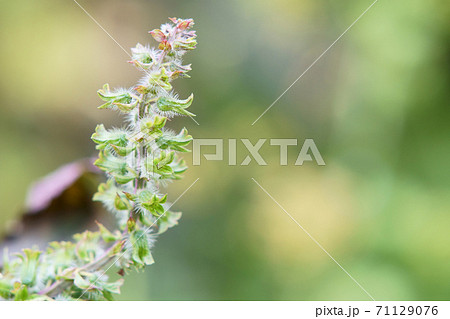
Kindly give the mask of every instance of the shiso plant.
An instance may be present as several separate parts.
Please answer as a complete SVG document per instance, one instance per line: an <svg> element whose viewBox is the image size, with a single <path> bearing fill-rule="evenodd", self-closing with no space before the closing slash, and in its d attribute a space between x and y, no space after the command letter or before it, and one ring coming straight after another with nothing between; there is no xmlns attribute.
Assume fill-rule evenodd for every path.
<svg viewBox="0 0 450 319"><path fill-rule="evenodd" d="M112 231L99 223L96 231L87 231L74 235L74 242L51 242L45 252L28 248L11 258L5 251L0 279L0 299L9 300L110 300L119 292L124 279L112 280L104 273L114 268L122 278L128 271L141 269L154 262L151 251L156 236L175 226L182 214L170 211L171 204L167 202L167 195L162 192L168 181L179 179L187 167L178 154L189 151L186 147L192 139L185 128L178 133L165 128L167 121L177 115L195 116L187 110L193 100L193 95L181 100L173 91L171 82L176 78L187 78L192 66L181 64L185 53L196 48L196 32L191 30L194 23L192 19L170 18L171 22L149 32L159 44L157 48L137 44L132 50L132 64L144 73L138 84L134 88L111 90L107 83L97 94L105 103L98 108L116 110L125 115L127 123L125 128L107 129L100 123L91 137L100 153L95 165L106 173L107 181L99 185L93 200L102 202L106 209L112 213L117 221L117 229Z"/></svg>

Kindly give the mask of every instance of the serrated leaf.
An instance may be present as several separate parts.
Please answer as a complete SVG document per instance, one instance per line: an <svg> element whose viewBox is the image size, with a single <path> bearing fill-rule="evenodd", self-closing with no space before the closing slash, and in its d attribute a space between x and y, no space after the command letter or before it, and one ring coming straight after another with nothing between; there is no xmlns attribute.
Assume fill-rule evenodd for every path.
<svg viewBox="0 0 450 319"><path fill-rule="evenodd" d="M192 93L188 98L184 100L180 100L175 98L167 97L161 97L157 100L156 105L161 111L169 112L174 112L179 114L191 116L195 116L196 115L186 110L192 103L194 95Z"/></svg>
<svg viewBox="0 0 450 319"><path fill-rule="evenodd" d="M143 134L141 141L145 139L146 143L148 143L162 136L163 135L162 130L162 129L165 125L167 120L167 118L162 116L156 115L156 116L149 118L145 118L141 120L141 134Z"/></svg>
<svg viewBox="0 0 450 319"><path fill-rule="evenodd" d="M99 124L101 125L97 125L95 132L91 137L94 142L98 144L96 148L100 150L104 149L108 146L114 147L114 149L121 150L126 149L128 144L128 140L127 138L128 132L124 130L106 130L103 124Z"/></svg>
<svg viewBox="0 0 450 319"><path fill-rule="evenodd" d="M163 116L155 115L154 117L146 119L143 120L141 126L142 129L147 130L151 132L164 127L166 123L167 119L167 118Z"/></svg>
<svg viewBox="0 0 450 319"><path fill-rule="evenodd" d="M157 145L162 149L169 149L180 152L187 152L191 151L183 146L187 146L192 140L193 139L191 135L189 135L187 129L183 128L180 132L179 134L175 135L167 134L167 133L160 137L157 141Z"/></svg>
<svg viewBox="0 0 450 319"><path fill-rule="evenodd" d="M129 113L130 112L138 105L138 101L136 100L135 102L127 104L126 103L122 103L118 102L112 103L114 105L121 111L125 113Z"/></svg>
<svg viewBox="0 0 450 319"><path fill-rule="evenodd" d="M136 173L132 168L128 166L125 159L116 157L106 150L104 150L99 153L99 157L94 163L97 167L113 176L117 183L121 184L125 184L138 177Z"/></svg>
<svg viewBox="0 0 450 319"><path fill-rule="evenodd" d="M161 151L159 157L145 163L147 171L159 175L159 179L171 179L176 180L181 178L181 174L187 169L187 167L184 160L177 157L173 151L169 152Z"/></svg>
<svg viewBox="0 0 450 319"><path fill-rule="evenodd" d="M147 171L155 174L159 174L161 179L162 178L168 178L173 175L173 170L169 165L174 159L176 154L172 151L168 152L163 150L164 151L161 151L158 157L150 161L146 161L146 163L145 163Z"/></svg>
<svg viewBox="0 0 450 319"><path fill-rule="evenodd" d="M136 147L134 146L127 146L123 147L114 145L111 145L111 146L118 155L122 156L126 156L135 151Z"/></svg>
<svg viewBox="0 0 450 319"><path fill-rule="evenodd" d="M104 109L116 107L123 112L127 113L134 109L137 106L138 102L137 98L134 98L129 92L120 90L115 92L111 92L108 84L104 84L103 89L98 90L97 92L99 96L102 100L106 102L98 108Z"/></svg>

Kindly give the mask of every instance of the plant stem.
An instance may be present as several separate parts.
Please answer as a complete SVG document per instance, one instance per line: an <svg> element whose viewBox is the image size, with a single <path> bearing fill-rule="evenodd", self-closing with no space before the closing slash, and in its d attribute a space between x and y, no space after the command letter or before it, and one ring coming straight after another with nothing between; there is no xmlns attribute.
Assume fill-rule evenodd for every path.
<svg viewBox="0 0 450 319"><path fill-rule="evenodd" d="M84 266L77 269L74 269L73 273L78 273L84 271L93 271L100 270L111 262L114 258L116 254L110 254L116 247L116 245L121 241L117 241L117 242L107 249L104 254L97 259L89 263ZM45 295L53 298L62 293L66 289L72 285L73 279L61 279L56 281L51 285L45 288L38 293L40 295Z"/></svg>

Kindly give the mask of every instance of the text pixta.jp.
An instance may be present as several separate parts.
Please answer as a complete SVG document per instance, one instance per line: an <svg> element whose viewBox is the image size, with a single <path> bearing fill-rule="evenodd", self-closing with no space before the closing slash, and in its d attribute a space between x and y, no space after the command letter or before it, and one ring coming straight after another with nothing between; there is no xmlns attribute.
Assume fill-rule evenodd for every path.
<svg viewBox="0 0 450 319"><path fill-rule="evenodd" d="M248 139L230 139L226 140L222 139L194 139L192 152L193 160L193 165L197 166L201 164L203 158L208 161L224 161L224 141L227 141L228 153L228 164L231 166L239 165L244 166L248 165L254 160L257 165L264 166L268 164L260 153L261 148L267 141L267 139L260 139L254 144ZM298 148L299 144L297 139L270 139L269 144L279 149L279 164L283 166L288 165L288 150L290 145L292 150L297 146L296 151L298 155L293 165L300 166L309 161L321 166L326 165L313 139L305 139L300 148ZM238 165L237 156L237 144L239 140L245 147L247 155ZM214 146L214 153L202 153L202 146Z"/></svg>

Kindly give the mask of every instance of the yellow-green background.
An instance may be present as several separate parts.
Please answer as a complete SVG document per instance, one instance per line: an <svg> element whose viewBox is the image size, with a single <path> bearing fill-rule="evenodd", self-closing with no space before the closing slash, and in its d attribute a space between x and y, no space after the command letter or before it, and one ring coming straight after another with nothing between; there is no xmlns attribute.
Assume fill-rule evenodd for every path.
<svg viewBox="0 0 450 319"><path fill-rule="evenodd" d="M288 167L278 165L278 148L265 145L263 151L269 166L229 167L226 162L208 162L188 170L183 181L173 184L168 192L172 201L199 176L199 181L175 206L184 212L180 225L159 238L153 253L156 262L143 273L132 275L126 280L120 299L143 300L366 300L368 296L252 181L252 176L377 299L450 299L449 93L449 4L444 0L380 0L255 126L250 125L369 5L371 0L307 0L79 1L126 50L138 43L153 43L146 31L157 27L170 16L195 18L199 42L198 49L185 57L193 64L192 79L173 83L183 97L195 92L195 102L192 108L200 127L187 117L169 123L175 128L186 126L195 138L285 138L314 139L327 165L323 168L309 162L300 167L292 165L301 147L290 147ZM99 102L95 91L108 81L111 86L132 86L140 74L127 62L128 56L71 0L10 1L0 0L0 220L2 227L20 211L28 184L67 162L95 154L90 136L97 123L120 126L121 120L116 113L95 109ZM240 145L237 160L242 161L246 154Z"/></svg>

